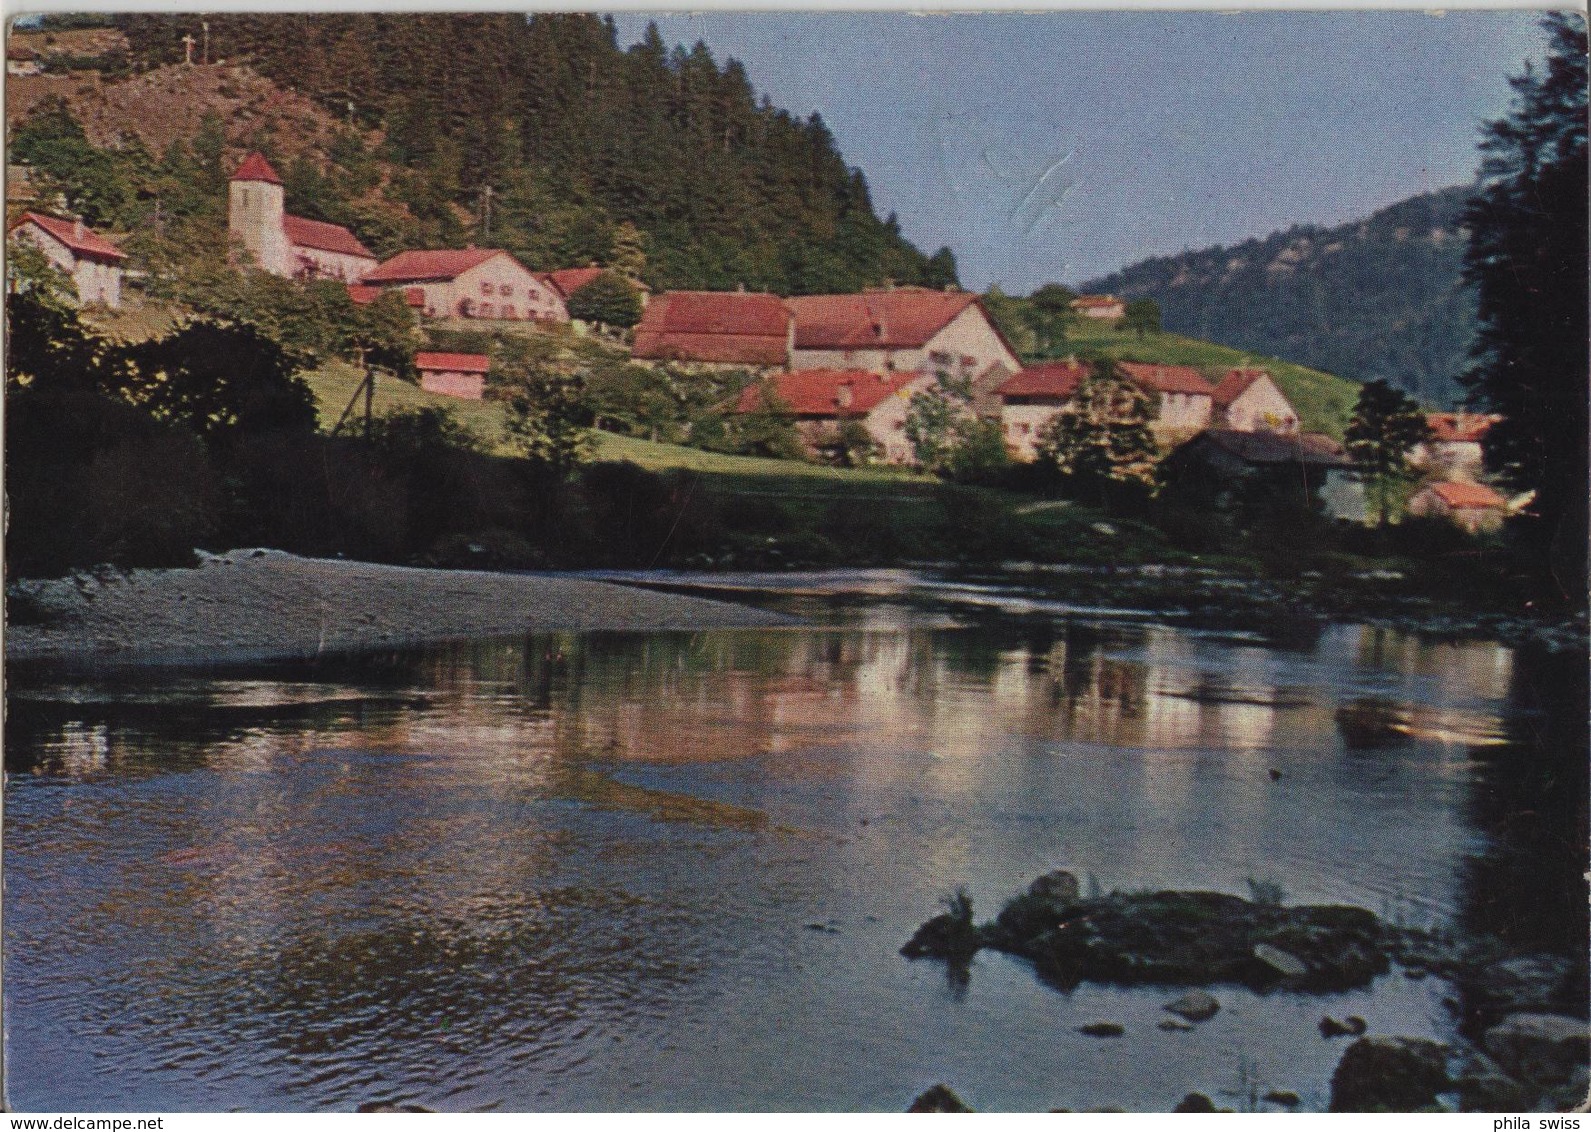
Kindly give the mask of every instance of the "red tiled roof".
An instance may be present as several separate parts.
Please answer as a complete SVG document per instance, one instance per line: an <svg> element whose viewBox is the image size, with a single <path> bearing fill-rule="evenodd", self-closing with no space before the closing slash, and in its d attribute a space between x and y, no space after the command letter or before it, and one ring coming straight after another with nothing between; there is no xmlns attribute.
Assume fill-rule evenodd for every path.
<svg viewBox="0 0 1591 1132"><path fill-rule="evenodd" d="M364 276L362 283L395 283L451 280L494 257L508 254L498 249L475 249L408 251L400 253Z"/></svg>
<svg viewBox="0 0 1591 1132"><path fill-rule="evenodd" d="M349 229L339 225L284 214L283 228L289 244L375 260L375 256L354 235Z"/></svg>
<svg viewBox="0 0 1591 1132"><path fill-rule="evenodd" d="M763 293L670 291L650 302L634 332L634 357L760 366L782 365L787 362L787 336L790 314L779 297Z"/></svg>
<svg viewBox="0 0 1591 1132"><path fill-rule="evenodd" d="M1464 509L1481 509L1502 508L1506 506L1506 500L1495 490L1485 485L1454 482L1443 482L1430 485L1427 489L1432 492L1451 508Z"/></svg>
<svg viewBox="0 0 1591 1132"><path fill-rule="evenodd" d="M1262 378L1269 378L1269 373L1263 369L1235 368L1228 372L1214 389L1213 398L1216 404L1223 407L1228 406L1240 397L1254 384Z"/></svg>
<svg viewBox="0 0 1591 1132"><path fill-rule="evenodd" d="M1073 360L1053 362L1027 367L994 389L996 396L1040 396L1060 398L1070 397L1089 372L1087 367Z"/></svg>
<svg viewBox="0 0 1591 1132"><path fill-rule="evenodd" d="M560 296L565 299L603 274L604 268L589 266L587 267L562 269L542 274Z"/></svg>
<svg viewBox="0 0 1591 1132"><path fill-rule="evenodd" d="M415 357L416 368L423 371L434 371L480 373L486 373L491 366L487 355L467 353L433 352L418 352Z"/></svg>
<svg viewBox="0 0 1591 1132"><path fill-rule="evenodd" d="M31 222L61 242L77 255L95 259L125 259L125 254L117 245L93 232L86 225L33 212L26 212L12 227L12 232L23 224Z"/></svg>
<svg viewBox="0 0 1591 1132"><path fill-rule="evenodd" d="M1478 442L1500 418L1493 415L1457 413L1433 413L1427 415L1427 422L1433 433L1432 440L1439 442Z"/></svg>
<svg viewBox="0 0 1591 1132"><path fill-rule="evenodd" d="M1121 361L1118 366L1122 372L1139 385L1154 392L1213 396L1214 390L1197 369L1189 366L1163 365Z"/></svg>
<svg viewBox="0 0 1591 1132"><path fill-rule="evenodd" d="M251 152L231 177L231 181L249 181L264 182L279 185L283 182L269 162L259 152Z"/></svg>
<svg viewBox="0 0 1591 1132"><path fill-rule="evenodd" d="M798 349L865 349L915 348L923 345L970 306L979 302L974 293L936 291L919 288L901 288L888 291L869 291L859 294L804 296L786 300L796 322L795 345Z"/></svg>
<svg viewBox="0 0 1591 1132"><path fill-rule="evenodd" d="M864 415L888 398L921 378L922 374L914 372L881 374L855 369L844 370L822 368L779 373L770 379L776 397L785 404L794 415L827 417ZM743 391L734 410L740 413L753 412L762 406L764 383L755 383Z"/></svg>

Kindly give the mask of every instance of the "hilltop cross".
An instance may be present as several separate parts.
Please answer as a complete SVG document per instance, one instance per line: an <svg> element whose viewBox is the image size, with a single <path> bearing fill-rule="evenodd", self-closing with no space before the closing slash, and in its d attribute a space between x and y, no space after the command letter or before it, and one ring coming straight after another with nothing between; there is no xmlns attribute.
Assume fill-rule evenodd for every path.
<svg viewBox="0 0 1591 1132"><path fill-rule="evenodd" d="M184 44L185 48L185 65L191 66L193 49L197 41L190 33L184 35L181 40Z"/></svg>

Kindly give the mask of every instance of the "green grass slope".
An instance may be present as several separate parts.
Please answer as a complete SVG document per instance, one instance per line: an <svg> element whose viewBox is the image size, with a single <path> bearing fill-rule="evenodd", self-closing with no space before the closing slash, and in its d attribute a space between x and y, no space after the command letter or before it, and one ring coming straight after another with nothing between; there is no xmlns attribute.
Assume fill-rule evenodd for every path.
<svg viewBox="0 0 1591 1132"><path fill-rule="evenodd" d="M1214 382L1232 367L1246 365L1267 370L1299 414L1304 430L1324 433L1340 439L1350 417L1360 385L1338 376L1266 356L1242 351L1171 333L1153 333L1142 335L1117 330L1106 322L1080 319L1067 326L1068 347L1080 351L1093 350L1120 360L1195 366Z"/></svg>

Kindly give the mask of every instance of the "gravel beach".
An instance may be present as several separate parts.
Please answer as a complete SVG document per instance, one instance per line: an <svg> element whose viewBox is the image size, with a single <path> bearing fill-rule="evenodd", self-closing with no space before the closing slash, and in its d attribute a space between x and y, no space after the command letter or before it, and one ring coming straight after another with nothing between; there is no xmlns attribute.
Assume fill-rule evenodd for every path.
<svg viewBox="0 0 1591 1132"><path fill-rule="evenodd" d="M653 630L780 626L796 623L781 615L725 602L655 592L575 578L412 568L336 560L302 558L277 551L246 550L206 557L198 568L85 573L50 581L20 580L12 585L12 597L21 596L38 623L7 624L4 653L8 662L73 661L128 663L181 663L304 658L327 652L430 640L538 631Z"/></svg>

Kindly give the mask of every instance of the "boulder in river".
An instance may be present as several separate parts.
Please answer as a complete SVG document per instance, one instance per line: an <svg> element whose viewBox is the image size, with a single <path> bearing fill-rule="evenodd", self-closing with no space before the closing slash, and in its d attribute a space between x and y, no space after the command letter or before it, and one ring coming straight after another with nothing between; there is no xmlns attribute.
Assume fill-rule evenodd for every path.
<svg viewBox="0 0 1591 1132"><path fill-rule="evenodd" d="M1124 1033L1124 1027L1117 1023L1111 1022L1095 1022L1078 1027L1079 1032L1088 1036L1101 1038L1114 1037L1121 1037Z"/></svg>
<svg viewBox="0 0 1591 1132"><path fill-rule="evenodd" d="M1358 1016L1350 1015L1340 1021L1330 1016L1323 1016L1319 1023L1319 1029L1323 1038L1330 1038L1338 1036L1359 1036L1364 1034L1368 1028L1364 1019Z"/></svg>
<svg viewBox="0 0 1591 1132"><path fill-rule="evenodd" d="M1201 990L1192 990L1162 1008L1192 1022L1203 1022L1214 1016L1220 1009L1220 1003L1211 995Z"/></svg>
<svg viewBox="0 0 1591 1132"><path fill-rule="evenodd" d="M984 944L984 935L972 922L972 900L963 889L943 900L947 911L925 922L901 949L901 954L912 959L926 957L939 958L956 965L966 965Z"/></svg>
<svg viewBox="0 0 1591 1132"><path fill-rule="evenodd" d="M1086 980L1130 984L1202 985L1223 982L1311 991L1331 991L1363 986L1388 969L1378 918L1367 910L1343 906L1273 906L1215 892L1115 893L1066 905L1029 892L1013 900L983 933L990 946L1031 959L1042 976L1064 987ZM1288 975L1256 955L1256 948L1276 950L1295 960Z"/></svg>
<svg viewBox="0 0 1591 1132"><path fill-rule="evenodd" d="M1360 1038L1347 1048L1332 1077L1330 1112L1410 1112L1435 1106L1437 1095L1451 1087L1446 1065L1448 1048L1441 1044L1424 1038L1373 1036Z"/></svg>
<svg viewBox="0 0 1591 1132"><path fill-rule="evenodd" d="M1221 1112L1207 1095L1197 1092L1190 1092L1172 1109L1173 1113L1200 1113L1211 1114Z"/></svg>
<svg viewBox="0 0 1591 1132"><path fill-rule="evenodd" d="M1566 1084L1576 1069L1586 1066L1591 1051L1587 1023L1584 1019L1552 1014L1522 1013L1511 1015L1485 1033L1482 1043L1487 1053L1511 1074L1533 1084L1548 1086Z"/></svg>

